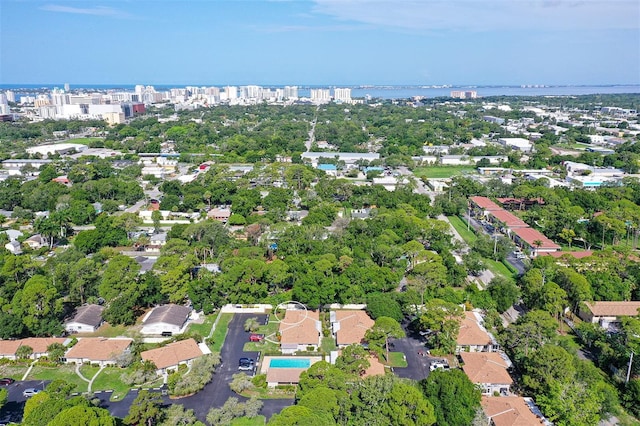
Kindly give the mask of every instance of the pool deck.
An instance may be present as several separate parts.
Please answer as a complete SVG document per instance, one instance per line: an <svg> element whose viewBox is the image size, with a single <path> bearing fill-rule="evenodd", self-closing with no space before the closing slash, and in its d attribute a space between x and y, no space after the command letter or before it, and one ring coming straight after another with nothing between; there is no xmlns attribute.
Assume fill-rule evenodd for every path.
<svg viewBox="0 0 640 426"><path fill-rule="evenodd" d="M296 359L294 358L303 359L309 359L311 366L315 363L323 360L323 356L302 356L298 357L292 356L265 356L262 361L260 368L260 374L267 374L269 370L270 363L272 359ZM277 370L300 370L304 371L306 368L300 369L302 368L277 368Z"/></svg>

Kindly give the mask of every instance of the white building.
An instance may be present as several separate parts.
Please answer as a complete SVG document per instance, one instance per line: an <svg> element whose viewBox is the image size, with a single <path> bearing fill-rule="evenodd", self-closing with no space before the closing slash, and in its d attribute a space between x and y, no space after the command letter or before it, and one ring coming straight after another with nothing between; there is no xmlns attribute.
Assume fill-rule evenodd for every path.
<svg viewBox="0 0 640 426"><path fill-rule="evenodd" d="M156 307L143 319L143 326L141 330L141 334L148 335L165 335L169 336L182 333L186 328L188 320L192 311L190 307L169 304Z"/></svg>
<svg viewBox="0 0 640 426"><path fill-rule="evenodd" d="M328 89L311 89L310 93L311 101L314 103L318 103L320 104L325 103L329 103L331 100L330 90Z"/></svg>
<svg viewBox="0 0 640 426"><path fill-rule="evenodd" d="M351 89L349 88L334 88L334 100L337 101L341 102L350 103L351 101Z"/></svg>
<svg viewBox="0 0 640 426"><path fill-rule="evenodd" d="M514 149L524 152L529 152L532 150L532 146L531 142L526 139L520 138L500 138L499 143L505 146L508 146Z"/></svg>

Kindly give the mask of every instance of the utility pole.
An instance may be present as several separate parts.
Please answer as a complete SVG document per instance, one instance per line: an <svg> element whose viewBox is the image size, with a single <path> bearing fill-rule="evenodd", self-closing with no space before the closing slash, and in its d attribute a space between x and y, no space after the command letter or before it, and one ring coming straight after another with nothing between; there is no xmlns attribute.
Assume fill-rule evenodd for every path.
<svg viewBox="0 0 640 426"><path fill-rule="evenodd" d="M627 374L625 383L628 383L630 378L631 369L633 360L634 352L632 351L630 355Z"/></svg>

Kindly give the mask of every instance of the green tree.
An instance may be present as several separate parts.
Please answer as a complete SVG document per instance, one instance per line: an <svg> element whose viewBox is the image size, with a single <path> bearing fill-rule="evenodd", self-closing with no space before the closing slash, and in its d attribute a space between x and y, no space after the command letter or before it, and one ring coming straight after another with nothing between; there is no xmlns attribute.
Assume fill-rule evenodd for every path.
<svg viewBox="0 0 640 426"><path fill-rule="evenodd" d="M462 370L456 369L449 371L435 371L430 373L429 377L420 382L424 394L433 407L438 426L462 426L471 424L477 410L480 406L481 394L479 389L473 384Z"/></svg>
<svg viewBox="0 0 640 426"><path fill-rule="evenodd" d="M464 316L462 308L455 304L439 299L432 299L426 303L424 312L419 319L419 324L421 329L429 333L428 341L431 345L447 353L454 353L456 346L456 340L458 335L461 322Z"/></svg>
<svg viewBox="0 0 640 426"><path fill-rule="evenodd" d="M365 373L366 369L370 367L369 354L360 344L354 344L343 348L341 354L336 361L336 367L348 374L359 376L361 376Z"/></svg>
<svg viewBox="0 0 640 426"><path fill-rule="evenodd" d="M382 316L390 317L397 321L401 321L404 316L400 304L388 294L378 293L374 293L367 296L367 307L366 309L368 313L374 320Z"/></svg>
<svg viewBox="0 0 640 426"><path fill-rule="evenodd" d="M108 410L96 407L74 406L61 411L52 421L48 423L48 426L114 426L117 424L115 419L110 414Z"/></svg>
<svg viewBox="0 0 640 426"><path fill-rule="evenodd" d="M131 404L128 415L124 419L124 423L130 425L146 425L151 426L157 423L161 420L163 415L162 408L162 396L158 393L145 390L141 390L138 395Z"/></svg>
<svg viewBox="0 0 640 426"><path fill-rule="evenodd" d="M365 338L369 343L372 349L382 352L384 350L386 354L386 360L389 361L389 338L401 338L405 337L405 333L400 324L392 318L388 317L380 317L375 320L374 326L365 333Z"/></svg>
<svg viewBox="0 0 640 426"><path fill-rule="evenodd" d="M496 277L489 282L488 290L496 304L497 312L503 313L519 300L520 296L520 290L518 286L511 281L501 277Z"/></svg>

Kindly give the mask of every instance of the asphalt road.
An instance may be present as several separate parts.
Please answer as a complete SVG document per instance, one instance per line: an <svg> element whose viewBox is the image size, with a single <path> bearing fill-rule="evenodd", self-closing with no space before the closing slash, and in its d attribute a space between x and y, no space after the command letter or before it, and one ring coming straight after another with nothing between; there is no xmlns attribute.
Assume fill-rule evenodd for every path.
<svg viewBox="0 0 640 426"><path fill-rule="evenodd" d="M247 399L234 393L229 387L233 374L238 373L238 359L244 356L258 360L259 352L243 352L243 346L248 341L249 333L244 331L244 323L248 318L258 316L259 321L265 322L267 315L245 314L235 314L229 325L228 333L221 351L222 364L217 367L211 382L202 390L196 394L188 397L177 399L171 399L167 396L163 397L165 405L180 404L189 409L193 409L196 416L202 421L206 421L206 416L209 410L214 407L220 408L231 397L235 397L242 401ZM34 388L43 389L47 383L42 381L17 382L8 386L9 394L8 402L0 412L0 422L21 421L25 399L22 395L22 391L27 388ZM112 415L123 418L127 415L130 407L139 392L131 391L121 401L113 402L109 400L111 393L107 392L97 392L94 396L100 399L100 406L109 410ZM278 399L274 400L263 400L264 404L261 414L269 418L274 414L279 412L284 408L293 404L293 399Z"/></svg>
<svg viewBox="0 0 640 426"><path fill-rule="evenodd" d="M438 359L427 355L420 355L419 352L424 353L427 349L424 344L419 335L415 334L407 328L407 324L403 322L403 328L406 333L406 337L401 339L394 339L390 340L394 346L393 351L400 351L404 353L408 364L407 368L394 368L394 372L398 377L407 378L419 381L429 376L429 368L431 361Z"/></svg>
<svg viewBox="0 0 640 426"><path fill-rule="evenodd" d="M0 411L0 422L6 423L13 422L19 422L22 420L22 416L26 399L22 394L23 391L28 388L44 389L49 382L50 381L35 380L30 381L19 381L7 386L2 386L8 390L8 396L7 403Z"/></svg>

